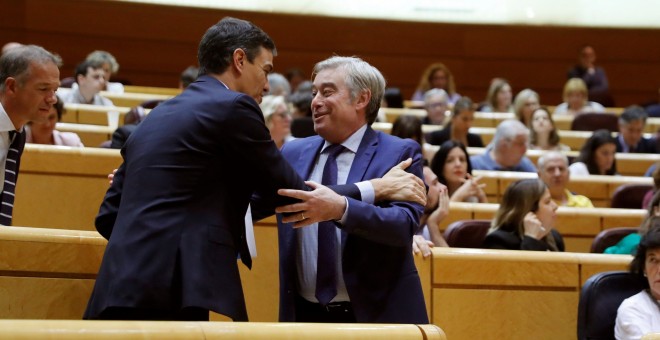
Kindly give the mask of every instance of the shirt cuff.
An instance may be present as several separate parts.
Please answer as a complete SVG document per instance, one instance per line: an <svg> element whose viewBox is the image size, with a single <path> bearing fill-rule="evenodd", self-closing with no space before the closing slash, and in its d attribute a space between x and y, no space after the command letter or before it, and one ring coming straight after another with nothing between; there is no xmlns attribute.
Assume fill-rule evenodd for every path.
<svg viewBox="0 0 660 340"><path fill-rule="evenodd" d="M344 196L343 197L345 200L346 204L346 208L341 218L338 222L342 225L346 222L348 209L349 207L349 203L348 199Z"/></svg>
<svg viewBox="0 0 660 340"><path fill-rule="evenodd" d="M374 204L375 200L375 191L373 185L370 181L364 181L362 182L355 183L355 184L358 188L361 194L361 201L366 203L369 204Z"/></svg>

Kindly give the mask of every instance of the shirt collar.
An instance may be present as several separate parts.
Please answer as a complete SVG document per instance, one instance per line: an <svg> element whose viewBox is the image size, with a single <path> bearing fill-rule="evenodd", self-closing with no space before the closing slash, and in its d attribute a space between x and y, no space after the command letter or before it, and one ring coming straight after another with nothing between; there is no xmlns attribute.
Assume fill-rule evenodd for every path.
<svg viewBox="0 0 660 340"><path fill-rule="evenodd" d="M367 124L365 124L355 132L344 141L340 144L356 154L359 147L367 128ZM332 144L326 141L325 142L321 152L326 151L324 150Z"/></svg>
<svg viewBox="0 0 660 340"><path fill-rule="evenodd" d="M7 113L1 103L0 104L0 131L13 131L17 130L14 126Z"/></svg>

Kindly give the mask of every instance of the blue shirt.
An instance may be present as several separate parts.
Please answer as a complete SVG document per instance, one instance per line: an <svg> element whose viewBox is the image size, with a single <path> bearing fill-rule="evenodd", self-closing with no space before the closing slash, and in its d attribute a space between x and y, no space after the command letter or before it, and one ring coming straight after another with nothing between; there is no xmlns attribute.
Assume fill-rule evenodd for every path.
<svg viewBox="0 0 660 340"><path fill-rule="evenodd" d="M471 156L470 160L473 170L489 170L506 171L529 172L537 172L537 170L533 163L525 156L523 156L520 162L516 165L512 167L503 167L494 161L490 156L491 147L488 147L483 154L479 155Z"/></svg>

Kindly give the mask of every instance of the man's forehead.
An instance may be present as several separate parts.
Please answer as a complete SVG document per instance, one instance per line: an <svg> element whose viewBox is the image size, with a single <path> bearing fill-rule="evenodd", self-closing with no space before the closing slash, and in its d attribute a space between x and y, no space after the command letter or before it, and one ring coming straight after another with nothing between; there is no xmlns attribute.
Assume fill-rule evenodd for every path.
<svg viewBox="0 0 660 340"><path fill-rule="evenodd" d="M566 167L567 165L566 160L563 158L559 156L552 156L546 160L545 161L545 168L556 167Z"/></svg>

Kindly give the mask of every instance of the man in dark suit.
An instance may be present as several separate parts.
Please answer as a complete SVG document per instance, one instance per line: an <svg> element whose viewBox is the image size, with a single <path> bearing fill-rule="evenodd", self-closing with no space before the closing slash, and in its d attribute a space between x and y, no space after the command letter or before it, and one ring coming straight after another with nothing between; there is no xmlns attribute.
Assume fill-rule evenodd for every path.
<svg viewBox="0 0 660 340"><path fill-rule="evenodd" d="M109 241L84 318L90 319L209 320L209 309L241 321L248 320L237 264L237 254L249 268L251 260L247 244L244 217L253 193L258 192L261 201L252 209L254 220L273 213L275 206L290 203L295 200L276 195L279 188L307 189L302 180L283 158L271 139L258 105L264 92L268 91L267 74L272 70L275 45L268 35L250 22L227 17L208 29L201 41L198 53L200 77L178 96L157 106L131 135L122 150L124 161L116 173L96 219L97 230ZM310 223L328 219L327 214L345 210L345 201L328 194L330 189L323 187L312 191L313 204L319 208L318 213L310 212L291 216ZM356 186L344 186L353 197L361 197ZM374 182L373 189L379 193L380 185Z"/></svg>
<svg viewBox="0 0 660 340"><path fill-rule="evenodd" d="M616 139L617 140L616 153L657 153L656 142L653 138L646 138L642 135L644 130L647 117L646 113L642 107L634 105L626 108L619 118L619 134Z"/></svg>
<svg viewBox="0 0 660 340"><path fill-rule="evenodd" d="M323 322L428 323L420 280L413 261L412 243L424 206L415 203L388 201L374 205L348 198L345 214L332 216L330 237L324 232L328 222L304 228L297 228L302 224L293 216L279 216L280 291L280 321ZM306 182L315 188L317 182L325 181L329 163L336 161L336 179L339 184L357 182L383 176L390 168L402 160L412 158L411 172L422 179L422 158L419 144L409 139L404 140L372 130L370 126L375 120L384 92L385 80L377 69L358 58L346 57L333 57L317 64L314 70L312 107L315 130L320 135L287 142L281 152L303 178L314 182ZM278 208L278 212L302 211L305 216L319 208L298 203ZM284 189L280 193L299 199L305 199L310 193Z"/></svg>

